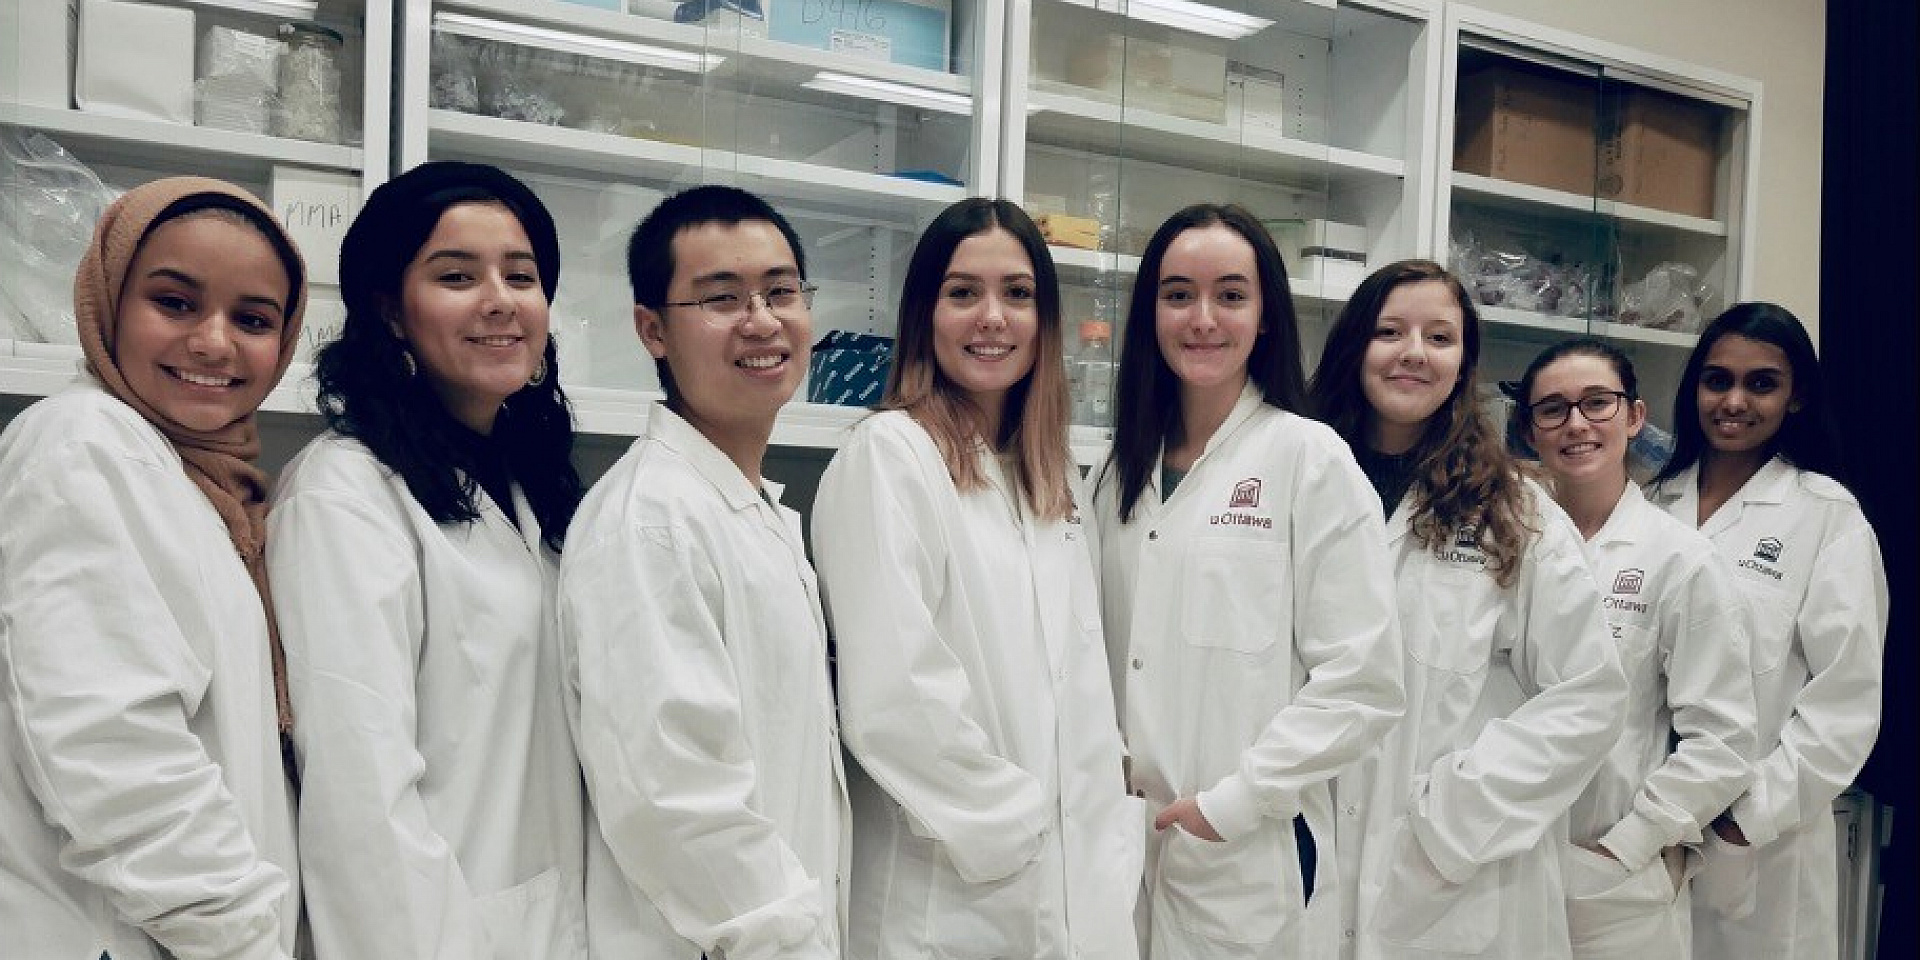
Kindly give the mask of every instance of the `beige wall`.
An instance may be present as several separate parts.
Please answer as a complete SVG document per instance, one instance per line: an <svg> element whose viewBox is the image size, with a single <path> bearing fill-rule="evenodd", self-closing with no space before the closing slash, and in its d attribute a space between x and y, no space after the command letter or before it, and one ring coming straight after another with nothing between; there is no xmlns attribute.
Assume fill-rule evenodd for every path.
<svg viewBox="0 0 1920 960"><path fill-rule="evenodd" d="M1467 0L1474 6L1758 80L1763 84L1758 189L1756 269L1751 288L1754 297L1781 303L1817 330L1819 298L1820 194L1826 0Z"/></svg>

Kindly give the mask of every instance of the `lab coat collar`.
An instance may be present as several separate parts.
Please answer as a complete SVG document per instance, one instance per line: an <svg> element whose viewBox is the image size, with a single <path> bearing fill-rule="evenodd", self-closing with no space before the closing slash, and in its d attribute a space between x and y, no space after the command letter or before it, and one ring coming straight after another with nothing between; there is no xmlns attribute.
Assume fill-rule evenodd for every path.
<svg viewBox="0 0 1920 960"><path fill-rule="evenodd" d="M1710 537L1736 524L1744 504L1781 504L1789 498L1797 471L1780 457L1774 456L1744 484L1738 493L1721 506L1699 529ZM1654 490L1655 501L1690 525L1695 524L1699 511L1699 477L1700 465L1695 463Z"/></svg>
<svg viewBox="0 0 1920 960"><path fill-rule="evenodd" d="M1229 414L1203 447L1201 455L1189 469L1188 474L1195 473L1214 451L1221 446L1265 404L1264 396L1258 386L1250 379L1244 385L1239 397ZM1152 496L1142 496L1142 504L1151 503L1156 511L1163 498L1158 488L1164 464L1165 449L1163 444L1146 479L1146 490Z"/></svg>
<svg viewBox="0 0 1920 960"><path fill-rule="evenodd" d="M721 494L730 508L737 511L764 505L759 491L732 460L705 436L662 402L655 402L648 420L647 436L683 457L705 481ZM772 502L778 503L782 489L779 485L761 478L761 484Z"/></svg>
<svg viewBox="0 0 1920 960"><path fill-rule="evenodd" d="M1631 542L1637 539L1636 534L1643 521L1643 511L1648 508L1647 500L1637 485L1629 478L1623 491L1602 527L1589 542L1594 545L1610 543Z"/></svg>

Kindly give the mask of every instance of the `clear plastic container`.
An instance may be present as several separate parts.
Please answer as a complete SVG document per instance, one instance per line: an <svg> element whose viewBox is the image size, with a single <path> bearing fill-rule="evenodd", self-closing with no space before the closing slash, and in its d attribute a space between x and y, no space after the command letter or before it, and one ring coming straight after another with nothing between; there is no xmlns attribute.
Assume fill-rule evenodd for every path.
<svg viewBox="0 0 1920 960"><path fill-rule="evenodd" d="M276 114L275 131L280 137L326 143L342 143L341 61L344 43L342 35L329 27L306 21L294 21L280 25L279 34L285 48L279 67L279 109Z"/></svg>
<svg viewBox="0 0 1920 960"><path fill-rule="evenodd" d="M1110 339L1112 330L1106 321L1090 320L1079 324L1080 349L1075 356L1076 375L1072 380L1074 391L1074 422L1083 425L1102 427L1113 427L1112 411L1116 361Z"/></svg>

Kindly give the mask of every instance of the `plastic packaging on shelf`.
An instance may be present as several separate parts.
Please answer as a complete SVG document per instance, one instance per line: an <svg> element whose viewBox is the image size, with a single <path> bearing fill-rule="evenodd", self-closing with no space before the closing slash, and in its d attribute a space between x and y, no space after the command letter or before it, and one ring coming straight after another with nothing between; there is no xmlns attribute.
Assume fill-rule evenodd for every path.
<svg viewBox="0 0 1920 960"><path fill-rule="evenodd" d="M1667 262L1655 266L1642 280L1626 285L1621 291L1618 323L1683 333L1697 333L1703 326L1701 308L1712 292L1700 279L1698 271L1687 263Z"/></svg>
<svg viewBox="0 0 1920 960"><path fill-rule="evenodd" d="M814 346L809 367L808 402L856 406L870 406L880 401L889 372L894 340L881 335L832 329Z"/></svg>
<svg viewBox="0 0 1920 960"><path fill-rule="evenodd" d="M1521 251L1484 247L1469 233L1455 238L1451 245L1452 267L1478 304L1556 316L1585 316L1593 304L1592 295L1595 284L1592 271L1582 264L1564 264L1534 256Z"/></svg>
<svg viewBox="0 0 1920 960"><path fill-rule="evenodd" d="M271 132L273 111L278 95L278 77L283 46L274 36L230 26L212 25L203 30L197 54L195 90L197 125L240 132L266 134Z"/></svg>
<svg viewBox="0 0 1920 960"><path fill-rule="evenodd" d="M343 50L343 35L329 27L306 21L296 21L280 25L280 36L285 48L279 64L279 108L276 114L276 131L281 137L325 143L342 143L341 59Z"/></svg>
<svg viewBox="0 0 1920 960"><path fill-rule="evenodd" d="M0 127L0 261L10 265L0 272L0 292L17 312L11 319L15 331L36 342L77 344L72 304L73 276L100 216L117 195L95 173L44 134L16 127Z"/></svg>
<svg viewBox="0 0 1920 960"><path fill-rule="evenodd" d="M430 58L432 66L431 87L429 103L432 108L471 113L478 112L480 105L478 70L475 54L470 44L456 37L436 31L432 36Z"/></svg>

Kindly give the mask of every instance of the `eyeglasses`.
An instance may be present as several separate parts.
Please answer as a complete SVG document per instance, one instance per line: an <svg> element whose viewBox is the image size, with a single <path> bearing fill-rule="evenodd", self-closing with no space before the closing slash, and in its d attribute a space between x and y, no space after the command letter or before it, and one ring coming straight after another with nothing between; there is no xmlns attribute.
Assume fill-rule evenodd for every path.
<svg viewBox="0 0 1920 960"><path fill-rule="evenodd" d="M818 286L799 282L782 282L761 291L749 291L742 289L725 289L695 300L662 303L662 307L699 307L704 320L710 325L722 328L730 328L743 322L751 313L752 304L757 300L762 307L777 317L791 317L812 307Z"/></svg>
<svg viewBox="0 0 1920 960"><path fill-rule="evenodd" d="M1598 391L1584 395L1574 402L1557 396L1547 398L1527 407L1533 428L1544 430L1556 429L1568 422L1575 407L1590 424L1610 421L1618 415L1624 402L1635 398L1623 391Z"/></svg>

